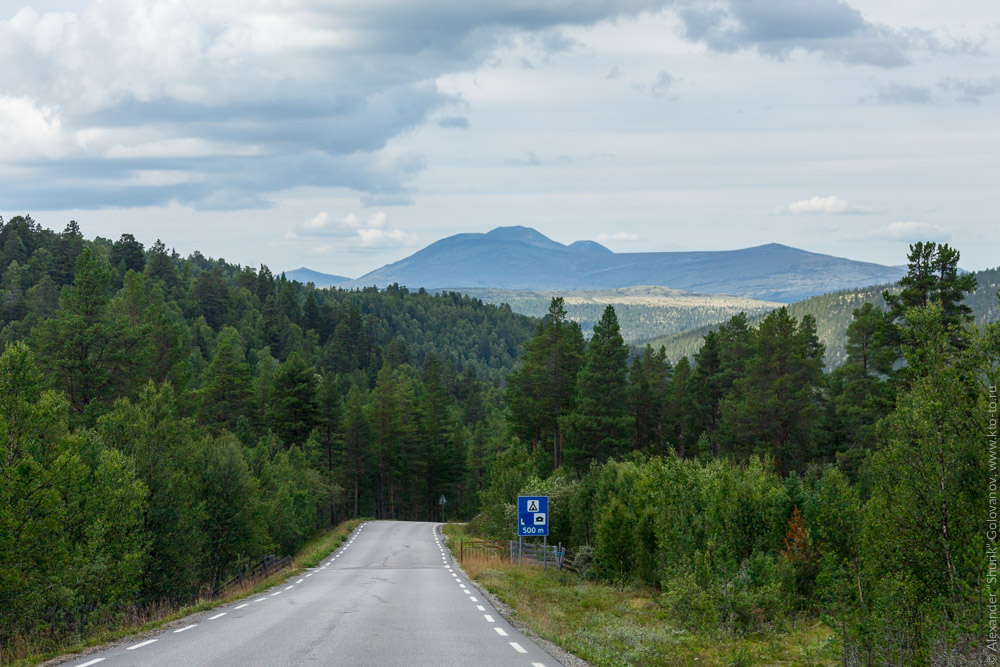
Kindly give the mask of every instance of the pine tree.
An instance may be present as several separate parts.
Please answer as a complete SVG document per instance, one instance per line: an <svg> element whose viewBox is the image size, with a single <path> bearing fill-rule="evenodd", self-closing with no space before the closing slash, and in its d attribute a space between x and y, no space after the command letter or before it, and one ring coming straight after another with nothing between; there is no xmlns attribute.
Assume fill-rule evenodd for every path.
<svg viewBox="0 0 1000 667"><path fill-rule="evenodd" d="M798 324L783 307L768 315L753 335L753 356L747 361L744 376L735 381L733 395L723 401L723 429L726 439L745 452L755 451L775 457L781 470L787 471L804 462L812 449L814 438L814 427L818 417L819 388L823 379L823 348L816 335L815 321L808 315Z"/></svg>
<svg viewBox="0 0 1000 667"><path fill-rule="evenodd" d="M347 397L343 413L341 431L349 490L351 494L352 508L352 516L356 518L361 515L362 486L369 474L371 453L370 426L363 407L363 392L356 386L352 386Z"/></svg>
<svg viewBox="0 0 1000 667"><path fill-rule="evenodd" d="M246 412L249 406L251 377L250 365L246 363L242 339L237 331L229 326L220 332L214 356L203 376L202 403L201 417L204 423L215 429L224 428L234 432L238 418Z"/></svg>
<svg viewBox="0 0 1000 667"><path fill-rule="evenodd" d="M34 333L35 344L56 387L65 393L74 411L80 415L96 400L90 420L116 397L122 394L132 377L129 371L141 360L142 332L127 322L113 321L108 312L110 280L109 268L87 248L81 254L76 266L74 283L62 293L56 317L41 323Z"/></svg>
<svg viewBox="0 0 1000 667"><path fill-rule="evenodd" d="M578 373L574 410L559 419L559 425L565 434L565 463L581 471L592 460L603 461L610 457L622 455L627 449L632 426L626 416L628 405L627 366L628 350L621 335L616 313L608 304L601 319L594 328L594 334L586 348L582 367Z"/></svg>
<svg viewBox="0 0 1000 667"><path fill-rule="evenodd" d="M508 377L508 396L513 428L536 448L546 442L550 443L553 455L552 462L554 469L561 464L560 452L562 445L558 419L572 411L576 387L576 377L582 362L584 343L579 325L567 320L563 299L555 296L551 302L548 313L539 324L534 338L525 345L521 368Z"/></svg>
<svg viewBox="0 0 1000 667"><path fill-rule="evenodd" d="M641 451L646 450L654 452L661 451L668 438L666 431L666 409L673 370L663 347L656 353L648 344L641 355L635 358L629 371L630 393L630 413L634 428L633 447Z"/></svg>
<svg viewBox="0 0 1000 667"><path fill-rule="evenodd" d="M317 391L318 383L315 369L309 366L301 353L296 352L292 354L286 362L279 367L275 375L267 422L275 434L288 446L303 445L318 421Z"/></svg>

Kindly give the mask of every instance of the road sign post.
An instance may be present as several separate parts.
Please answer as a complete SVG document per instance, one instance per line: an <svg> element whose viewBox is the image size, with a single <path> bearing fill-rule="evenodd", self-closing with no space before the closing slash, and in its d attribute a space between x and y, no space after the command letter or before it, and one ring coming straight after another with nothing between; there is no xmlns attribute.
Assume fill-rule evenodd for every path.
<svg viewBox="0 0 1000 667"><path fill-rule="evenodd" d="M522 537L547 536L549 532L549 498L545 496L518 496L518 535Z"/></svg>
<svg viewBox="0 0 1000 667"><path fill-rule="evenodd" d="M440 495L439 503L441 510L441 519L442 523L445 523L445 505L447 501L444 495Z"/></svg>

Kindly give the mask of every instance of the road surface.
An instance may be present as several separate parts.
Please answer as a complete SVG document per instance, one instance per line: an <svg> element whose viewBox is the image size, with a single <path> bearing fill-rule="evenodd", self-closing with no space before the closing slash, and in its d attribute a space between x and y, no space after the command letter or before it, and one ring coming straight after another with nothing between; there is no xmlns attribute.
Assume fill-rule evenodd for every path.
<svg viewBox="0 0 1000 667"><path fill-rule="evenodd" d="M371 522L358 528L343 546L315 568L261 594L190 617L160 633L65 662L72 667L121 667L126 665L277 667L300 665L414 666L429 665L552 667L561 664L508 624L453 565L450 554L443 546L437 524L412 522Z"/></svg>

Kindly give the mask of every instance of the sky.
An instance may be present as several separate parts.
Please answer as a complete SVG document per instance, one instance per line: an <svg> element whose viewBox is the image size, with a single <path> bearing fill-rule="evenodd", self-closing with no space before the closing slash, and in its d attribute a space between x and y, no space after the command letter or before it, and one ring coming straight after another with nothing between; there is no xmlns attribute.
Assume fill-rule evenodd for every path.
<svg viewBox="0 0 1000 667"><path fill-rule="evenodd" d="M159 238L182 254L194 252L279 271L303 267L355 278L442 238L507 225L528 225L559 242L593 239L618 252L731 249L775 242L823 253L892 265L904 264L911 241L945 241L960 250L964 269L984 269L1000 265L1000 4L993 0L850 0L503 0L339 0L89 0L0 1L0 217L29 214L43 226L61 230L72 218L87 235L115 239L127 232L148 245Z"/></svg>

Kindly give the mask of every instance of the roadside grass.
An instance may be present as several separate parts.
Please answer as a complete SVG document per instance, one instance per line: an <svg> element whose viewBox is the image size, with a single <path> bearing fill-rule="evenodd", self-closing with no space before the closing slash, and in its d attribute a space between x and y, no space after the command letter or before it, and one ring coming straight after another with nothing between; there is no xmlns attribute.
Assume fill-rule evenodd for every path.
<svg viewBox="0 0 1000 667"><path fill-rule="evenodd" d="M123 617L103 627L97 628L86 637L78 637L62 643L41 647L37 641L20 640L5 648L0 664L8 664L12 667L26 667L71 654L77 653L134 635L142 635L159 629L181 618L240 600L266 590L307 569L314 567L343 543L351 532L367 519L352 519L330 529L319 532L307 541L293 558L290 566L265 578L241 583L231 587L218 597L205 597L180 607L169 604L152 604L131 610Z"/></svg>
<svg viewBox="0 0 1000 667"><path fill-rule="evenodd" d="M600 667L668 665L713 665L728 666L771 665L840 665L839 643L835 631L813 619L788 621L783 628L736 637L719 629L688 630L672 620L670 610L659 603L656 591L591 582L567 571L544 570L537 566L519 566L503 560L467 557L461 565L468 575L510 607L513 619L522 623L539 636ZM449 537L448 543L457 560L460 539L474 539L463 528L449 524L444 531Z"/></svg>

